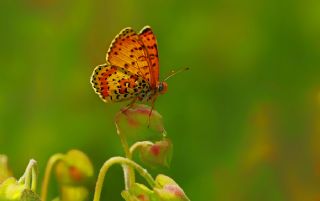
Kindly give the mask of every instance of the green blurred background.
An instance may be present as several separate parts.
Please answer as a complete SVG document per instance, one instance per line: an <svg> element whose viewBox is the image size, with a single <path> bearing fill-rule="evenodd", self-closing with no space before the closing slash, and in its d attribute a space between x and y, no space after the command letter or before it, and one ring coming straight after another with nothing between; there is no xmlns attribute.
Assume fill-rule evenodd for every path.
<svg viewBox="0 0 320 201"><path fill-rule="evenodd" d="M77 148L87 153L93 162L96 173L103 162L111 156L123 154L113 121L114 115L125 103L115 104L104 104L92 90L89 79L94 67L105 62L105 53L114 37L121 29L130 26L139 31L144 25L151 25L157 37L160 57L160 71L162 76L173 69L188 66L191 70L178 75L169 80L169 92L157 99L156 108L163 116L166 129L175 146L171 168L167 170L152 171L153 175L163 172L172 177L181 185L192 201L262 201L266 200L307 201L320 200L320 1L314 0L276 1L232 0L174 1L122 0L116 1L64 0L2 0L0 4L1 37L0 98L0 153L7 154L15 175L21 175L30 158L34 158L39 162L41 179L48 158L55 153ZM104 200L114 201L121 200L120 192L123 187L121 168L117 166L110 171L103 192ZM57 192L52 181L51 195Z"/></svg>

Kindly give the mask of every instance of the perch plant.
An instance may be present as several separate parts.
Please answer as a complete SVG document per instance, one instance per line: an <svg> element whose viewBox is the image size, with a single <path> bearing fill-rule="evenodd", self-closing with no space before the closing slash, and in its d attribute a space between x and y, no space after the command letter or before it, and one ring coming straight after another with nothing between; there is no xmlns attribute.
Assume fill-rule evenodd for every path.
<svg viewBox="0 0 320 201"><path fill-rule="evenodd" d="M145 105L136 105L124 111L118 113L115 118L115 123L118 135L125 153L125 157L117 156L111 158L104 163L99 172L93 196L93 201L100 201L101 193L105 176L108 171L112 166L117 164L123 167L125 187L121 194L125 201L189 201L184 192L175 181L166 175L160 174L154 179L147 170L133 160L134 153L138 153L142 162L146 165L153 167L162 166L169 167L172 155L172 143L168 138L162 122L162 117L157 111L153 110L150 116L150 107ZM55 172L59 188L59 196L53 199L55 201L84 201L89 200L90 194L90 184L93 179L93 166L88 157L82 152L78 150L72 150L65 154L58 153L52 156L48 161L43 182L42 183L41 198L36 194L38 172L37 174L37 164L35 160L30 160L25 172L19 180L13 178L7 164L7 158L4 156L0 156L0 201L46 201L49 182L51 173ZM156 141L147 141L144 139L129 143L130 140L140 138L142 134L151 132L156 133L153 137ZM137 183L135 179L135 173L137 173L143 178L149 186L148 187L143 184ZM146 139L146 136L141 137ZM149 128L145 125L148 124Z"/></svg>

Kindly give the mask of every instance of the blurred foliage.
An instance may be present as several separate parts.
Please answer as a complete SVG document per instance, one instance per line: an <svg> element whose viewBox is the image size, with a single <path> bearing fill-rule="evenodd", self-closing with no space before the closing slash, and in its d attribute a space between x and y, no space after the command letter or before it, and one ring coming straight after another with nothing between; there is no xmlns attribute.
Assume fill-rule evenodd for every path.
<svg viewBox="0 0 320 201"><path fill-rule="evenodd" d="M0 200L3 201L40 201L40 196L36 193L37 187L38 174L37 171L37 163L35 160L31 159L23 175L18 180L10 175L6 175L5 180L1 181L0 182ZM7 157L4 155L0 155L1 159L0 172L8 172Z"/></svg>
<svg viewBox="0 0 320 201"><path fill-rule="evenodd" d="M8 178L12 176L12 173L8 164L8 159L6 155L0 155L0 183L1 183L7 179Z"/></svg>
<svg viewBox="0 0 320 201"><path fill-rule="evenodd" d="M126 103L105 105L94 93L88 80L95 66L104 62L107 49L114 36L124 27L130 26L137 30L148 24L154 29L159 45L161 76L178 67L189 66L191 70L173 77L169 82L169 92L156 101L156 109L162 114L166 129L175 145L175 150L171 167L166 174L171 176L184 188L191 200L205 201L210 200L230 201L245 200L320 200L320 49L320 2L315 0L276 1L230 0L171 1L123 0L115 1L63 0L2 0L0 10L1 35L0 102L0 152L8 155L14 173L19 176L29 158L36 158L40 165L40 172L44 172L46 161L52 154L77 148L87 152L96 170L106 159L115 154L123 154L114 125L114 114ZM121 200L119 193L123 188L120 168L111 171L109 176L114 183L106 183L104 189L110 201ZM57 189L51 189L51 194L56 195Z"/></svg>

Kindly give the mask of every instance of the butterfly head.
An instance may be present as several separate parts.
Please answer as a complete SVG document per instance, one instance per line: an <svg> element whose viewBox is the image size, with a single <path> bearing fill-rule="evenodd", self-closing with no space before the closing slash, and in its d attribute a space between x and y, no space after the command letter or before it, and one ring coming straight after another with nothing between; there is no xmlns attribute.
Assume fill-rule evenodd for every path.
<svg viewBox="0 0 320 201"><path fill-rule="evenodd" d="M168 84L165 82L159 82L158 87L157 85L158 93L162 94L165 94L167 92Z"/></svg>

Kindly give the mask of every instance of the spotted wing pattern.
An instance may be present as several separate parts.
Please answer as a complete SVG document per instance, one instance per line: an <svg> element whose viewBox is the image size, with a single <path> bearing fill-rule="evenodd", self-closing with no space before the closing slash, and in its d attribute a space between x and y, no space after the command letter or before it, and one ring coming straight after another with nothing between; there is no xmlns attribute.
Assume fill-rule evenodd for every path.
<svg viewBox="0 0 320 201"><path fill-rule="evenodd" d="M151 79L150 80L150 84L151 88L155 88L159 80L159 61L158 54L157 43L155 35L154 35L152 30L151 27L147 26L146 26L140 31L139 36L140 40L142 41L147 51L147 57L149 61L150 65L150 75Z"/></svg>
<svg viewBox="0 0 320 201"><path fill-rule="evenodd" d="M111 45L107 54L107 62L115 66L121 67L126 69L132 73L140 76L149 83L152 81L150 70L150 65L147 51L144 44L140 39L138 34L134 30L130 28L125 28L116 36Z"/></svg>
<svg viewBox="0 0 320 201"><path fill-rule="evenodd" d="M149 90L150 92L150 87L148 83L140 76L129 71L129 70L116 66L108 64L103 64L96 67L91 78L91 82L94 89L96 93L100 96L103 101L108 102L118 102L131 99L136 98L140 95L144 96Z"/></svg>

